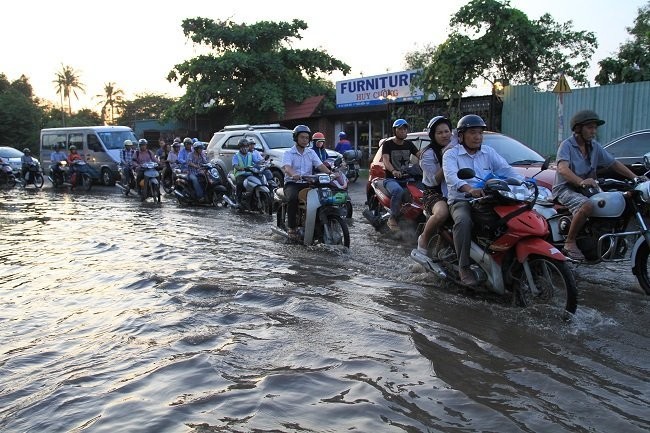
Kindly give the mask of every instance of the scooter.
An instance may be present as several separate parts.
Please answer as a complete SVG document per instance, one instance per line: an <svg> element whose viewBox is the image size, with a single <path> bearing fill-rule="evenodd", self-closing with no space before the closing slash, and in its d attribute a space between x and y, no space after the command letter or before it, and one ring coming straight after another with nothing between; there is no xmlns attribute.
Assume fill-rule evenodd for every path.
<svg viewBox="0 0 650 433"><path fill-rule="evenodd" d="M577 310L577 292L576 283L565 256L545 239L550 232L543 216L533 210L539 191L535 182L493 178L484 180L483 191L486 196L469 200L475 209L480 206L481 211L473 214L474 226L470 251L471 269L478 283L473 289L484 289L503 296L510 295L513 303L522 306L545 304L561 310L562 317L567 318ZM411 258L430 272L441 278L461 284L458 275L458 262L454 247L452 231L453 221L449 221L429 242L427 255L415 249L411 252ZM476 177L473 169L465 168L458 171L458 178L467 180Z"/></svg>
<svg viewBox="0 0 650 433"><path fill-rule="evenodd" d="M411 166L410 173L397 180L405 188L402 196L401 215L401 221L406 221L415 230L426 221L423 211L423 193L422 186L418 180L421 176L421 172L418 166ZM384 178L376 178L370 184L367 189L367 199L366 204L368 208L364 210L363 214L376 230L383 233L389 230L386 224L390 216L390 209L391 197L389 192L384 186Z"/></svg>
<svg viewBox="0 0 650 433"><path fill-rule="evenodd" d="M648 217L650 213L650 180L633 180L623 181L612 179L600 179L597 187L586 192L595 209L578 234L576 242L585 257L585 262L576 262L592 265L604 262L631 261L631 268L645 294L650 295L650 270L649 266L650 246L650 229L648 225ZM553 202L550 196L537 199L535 210L546 218L550 231L548 239L557 249L562 249L573 218L571 212L564 206ZM650 163L645 167L650 170Z"/></svg>
<svg viewBox="0 0 650 433"><path fill-rule="evenodd" d="M273 207L272 188L269 184L264 172L270 166L270 162L267 160L253 166L243 169L247 173L243 183L243 190L241 195L241 199L237 202L238 209L246 211L255 212L271 215L273 211ZM236 177L232 171L227 178L230 185L231 196L229 197L231 201L236 202Z"/></svg>
<svg viewBox="0 0 650 433"><path fill-rule="evenodd" d="M76 160L72 162L73 168L65 161L60 161L50 167L50 174L48 178L55 188L64 187L64 186L74 188L80 185L84 191L90 191L92 187L92 179L89 166L84 160ZM58 167L55 171L54 166Z"/></svg>
<svg viewBox="0 0 650 433"><path fill-rule="evenodd" d="M190 205L197 205L212 206L227 205L236 206L229 198L227 184L222 168L211 163L201 164L202 169L198 177L199 181L204 189L204 200L202 201L197 198L193 185L187 173L184 173L178 168L174 170L175 182L173 192L179 204L183 206Z"/></svg>
<svg viewBox="0 0 650 433"><path fill-rule="evenodd" d="M344 218L347 212L345 204L348 200L347 179L343 185L340 180L341 178L335 167L332 174L323 174L302 176L301 181L309 182L309 187L300 191L299 196L297 218L299 228L298 237L300 242L307 246L317 243L332 245L342 245L349 248L350 242L349 228ZM276 227L272 227L273 232L286 237L291 240L297 240L289 235L287 225L287 210L288 202L283 188L277 188L274 195L274 207L277 211Z"/></svg>
<svg viewBox="0 0 650 433"><path fill-rule="evenodd" d="M31 184L36 188L39 189L44 185L44 178L40 166L37 162L32 162L28 164L28 169L24 176L19 179L19 181L23 187L25 187Z"/></svg>
<svg viewBox="0 0 650 433"><path fill-rule="evenodd" d="M361 158L361 150L348 150L343 153L343 158L347 168L345 173L348 179L352 182L356 182L359 176L359 162Z"/></svg>
<svg viewBox="0 0 650 433"><path fill-rule="evenodd" d="M147 198L152 197L154 202L160 203L161 201L160 180L159 182L160 173L158 169L158 163L154 162L146 162L140 165L143 170L143 179L141 179L139 184L140 188L140 195L141 201L146 201Z"/></svg>
<svg viewBox="0 0 650 433"><path fill-rule="evenodd" d="M133 167L128 167L127 173L129 174L124 175L124 170L125 166L121 164L119 168L121 175L121 180L115 183L115 184L121 191L126 196L130 195L131 190L136 190L136 184L135 180L137 175L133 172Z"/></svg>
<svg viewBox="0 0 650 433"><path fill-rule="evenodd" d="M11 167L9 163L1 161L0 166L0 187L4 187L13 188L16 184L16 179L14 175Z"/></svg>

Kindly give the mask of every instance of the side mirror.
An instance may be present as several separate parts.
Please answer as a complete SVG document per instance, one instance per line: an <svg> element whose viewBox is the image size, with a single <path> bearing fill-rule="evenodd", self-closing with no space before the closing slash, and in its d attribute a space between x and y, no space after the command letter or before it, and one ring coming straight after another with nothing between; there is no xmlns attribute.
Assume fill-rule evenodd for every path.
<svg viewBox="0 0 650 433"><path fill-rule="evenodd" d="M337 167L339 167L343 161L342 156L338 156L335 160L334 162L334 166Z"/></svg>
<svg viewBox="0 0 650 433"><path fill-rule="evenodd" d="M549 166L552 159L551 155L550 157L549 155L544 161L543 165L542 163L541 171L547 170Z"/></svg>
<svg viewBox="0 0 650 433"><path fill-rule="evenodd" d="M475 172L473 169L469 168L461 168L457 173L458 178L464 180L466 180L471 179L475 177Z"/></svg>
<svg viewBox="0 0 650 433"><path fill-rule="evenodd" d="M650 152L644 154L643 160L644 162L644 166L646 170L650 170Z"/></svg>
<svg viewBox="0 0 650 433"><path fill-rule="evenodd" d="M264 160L267 161L270 159L270 155L266 154L268 155L265 155Z"/></svg>

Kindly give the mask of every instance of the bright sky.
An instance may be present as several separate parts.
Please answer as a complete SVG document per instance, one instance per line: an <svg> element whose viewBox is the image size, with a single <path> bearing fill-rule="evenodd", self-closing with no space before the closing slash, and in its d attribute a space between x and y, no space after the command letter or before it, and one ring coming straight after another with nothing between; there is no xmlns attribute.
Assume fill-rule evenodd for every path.
<svg viewBox="0 0 650 433"><path fill-rule="evenodd" d="M196 48L182 33L181 23L184 18L200 17L250 23L262 20L275 21L290 21L295 18L304 20L309 28L302 33L303 39L293 44L298 48L319 48L351 66L352 72L349 76L336 75L331 77L333 81L400 71L405 69L403 58L407 52L421 49L428 44L438 45L446 39L450 17L467 1L463 0L430 1L405 3L398 8L395 2L335 0L310 4L293 0L239 0L233 1L185 0L175 1L115 0L103 3L84 0L60 0L52 3L39 0L14 1L3 9L3 19L0 28L0 71L11 81L18 79L22 73L28 77L36 96L59 103L53 82L62 64L70 66L77 72L86 89L86 94L79 94L79 100L72 99L72 110L83 108L97 109L106 82L114 82L129 99L142 92L180 96L185 92L175 84L167 82L166 76L175 65L193 57L206 48ZM592 83L598 69L597 61L618 51L619 45L630 37L625 28L633 25L637 10L649 0L620 0L614 3L609 0L511 0L511 4L535 20L547 11L558 22L573 21L573 30L593 31L598 39L599 47L593 58L589 78Z"/></svg>

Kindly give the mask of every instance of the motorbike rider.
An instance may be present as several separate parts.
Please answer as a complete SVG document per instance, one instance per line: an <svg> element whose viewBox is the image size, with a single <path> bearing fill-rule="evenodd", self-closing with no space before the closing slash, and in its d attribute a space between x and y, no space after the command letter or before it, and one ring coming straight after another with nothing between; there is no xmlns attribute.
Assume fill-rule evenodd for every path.
<svg viewBox="0 0 650 433"><path fill-rule="evenodd" d="M253 164L257 165L261 163L265 160L257 149L255 149L256 142L254 138L250 137L247 138L249 146L248 150L253 156ZM271 187L273 188L277 187L277 186L273 178L273 175L270 169L266 168L262 171Z"/></svg>
<svg viewBox="0 0 650 433"><path fill-rule="evenodd" d="M339 132L339 140L336 146L335 147L335 151L341 153L342 155L345 151L353 149L352 148L352 146L351 142L347 139L347 135L344 131L340 131L342 132Z"/></svg>
<svg viewBox="0 0 650 433"><path fill-rule="evenodd" d="M179 153L181 146L180 139L175 139L173 143L172 142L172 146L171 150L167 156L167 163L169 164L169 168L172 170L176 168L178 164L178 159Z"/></svg>
<svg viewBox="0 0 650 433"><path fill-rule="evenodd" d="M34 163L31 155L31 151L28 147L23 149L23 154L21 157L21 177L26 181L24 182L29 182L31 177L31 172L30 174L29 167Z"/></svg>
<svg viewBox="0 0 650 433"><path fill-rule="evenodd" d="M450 120L443 116L435 116L428 123L427 127L430 144L423 149L420 154L420 163L423 173L423 183L425 187L423 191L423 206L430 214L422 233L418 238L416 251L426 255L428 243L432 236L437 230L449 217L449 211L447 203L447 195L448 191L442 168L442 155L448 148L457 144L452 134L452 125Z"/></svg>
<svg viewBox="0 0 650 433"><path fill-rule="evenodd" d="M382 148L382 162L384 163L385 175L384 186L391 196L390 209L390 216L387 222L388 227L392 230L399 230L398 222L401 211L402 197L404 189L400 182L402 176L407 175L410 162L410 155L414 155L417 159L418 149L410 140L406 140L409 125L405 119L398 119L394 121L392 128L394 136L384 141Z"/></svg>
<svg viewBox="0 0 650 433"><path fill-rule="evenodd" d="M205 202L204 191L199 181L198 176L203 169L201 164L207 164L208 162L207 157L203 151L204 146L202 141L196 141L192 146L193 150L194 151L187 156L187 163L188 177L192 183L196 197L199 202Z"/></svg>
<svg viewBox="0 0 650 433"><path fill-rule="evenodd" d="M305 125L297 125L293 130L293 139L296 144L283 154L282 166L285 174L284 183L284 194L287 200L287 217L288 233L291 238L297 238L297 224L298 198L299 192L303 189L308 188L309 184L300 178L304 175L311 175L315 167L321 172L330 174L330 170L326 167L313 150L308 147L311 137L311 130Z"/></svg>
<svg viewBox="0 0 650 433"><path fill-rule="evenodd" d="M327 160L328 156L325 146L325 135L320 132L315 132L312 137L312 148L316 153L320 160L324 162Z"/></svg>
<svg viewBox="0 0 650 433"><path fill-rule="evenodd" d="M129 187L130 181L132 177L132 170L134 154L135 154L133 141L128 139L124 141L124 147L120 153L120 162L122 169L122 184L128 191Z"/></svg>
<svg viewBox="0 0 650 433"><path fill-rule="evenodd" d="M241 204L241 199L243 192L243 182L250 173L246 172L245 169L254 165L253 157L253 153L249 152L249 141L245 138L241 138L238 143L239 151L234 154L232 160L233 174L236 180L236 198L237 204Z"/></svg>
<svg viewBox="0 0 650 433"><path fill-rule="evenodd" d="M69 145L69 153L67 157L67 162L70 168L70 180L73 189L76 183L77 169L73 161L83 160L82 156L78 153L75 145Z"/></svg>
<svg viewBox="0 0 650 433"><path fill-rule="evenodd" d="M50 160L52 164L51 169L53 177L58 177L60 178L63 174L63 170L61 169L60 162L67 161L67 155L64 150L64 145L59 143L55 147L53 151L50 156Z"/></svg>
<svg viewBox="0 0 650 433"><path fill-rule="evenodd" d="M634 179L636 175L622 163L618 161L595 140L598 126L602 125L606 122L599 118L598 114L591 110L581 110L574 114L570 122L572 135L561 143L558 149L556 158L557 164L556 177L553 188L553 195L558 201L569 209L573 216L565 242L563 253L573 260L584 260L584 256L576 243L576 237L593 211L593 205L584 193L586 188L597 188L596 171L598 167L606 167L627 178Z"/></svg>
<svg viewBox="0 0 650 433"><path fill-rule="evenodd" d="M193 145L192 139L189 137L185 137L183 140L183 147L180 151L178 155L177 162L182 170L187 173L187 158L193 151L192 145Z"/></svg>
<svg viewBox="0 0 650 433"><path fill-rule="evenodd" d="M454 222L453 231L454 246L458 257L460 282L470 287L478 282L470 268L470 249L472 234L472 206L468 200L484 196L482 188L477 187L480 180L476 178L465 180L458 179L457 172L463 168L472 168L475 172L477 177L484 178L491 173L501 176L524 180L491 146L482 146L483 134L487 127L484 121L479 115L470 114L461 118L457 125L458 145L450 148L443 155L443 170L448 189L448 199L449 209Z"/></svg>
<svg viewBox="0 0 650 433"><path fill-rule="evenodd" d="M145 138L138 140L138 145L139 149L135 151L132 159L134 168L137 172L136 179L136 187L143 200L145 199L145 196L140 185L140 181L144 179L144 170L141 165L148 162L157 162L157 159L155 155L152 151L148 149L148 142Z"/></svg>

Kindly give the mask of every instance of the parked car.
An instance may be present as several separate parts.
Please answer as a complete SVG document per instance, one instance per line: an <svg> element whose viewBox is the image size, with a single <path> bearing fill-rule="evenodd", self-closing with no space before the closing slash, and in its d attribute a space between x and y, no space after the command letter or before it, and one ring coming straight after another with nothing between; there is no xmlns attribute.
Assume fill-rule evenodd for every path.
<svg viewBox="0 0 650 433"><path fill-rule="evenodd" d="M534 176L540 185L551 189L555 179L555 171L554 166L538 174L544 161L544 157L522 143L504 134L486 131L484 134L483 144L492 147L521 175L526 177L530 177ZM378 177L384 178L384 166L381 160L381 153L379 150L374 156L370 166L369 182ZM407 135L407 139L412 141L418 149L422 149L427 146L430 142L427 132L412 132Z"/></svg>
<svg viewBox="0 0 650 433"><path fill-rule="evenodd" d="M229 173L232 168L232 157L239 150L238 143L243 138L253 138L256 143L255 148L264 156L269 155L272 160L271 170L277 185L282 185L284 177L282 170L282 162L283 154L294 145L293 136L293 131L278 124L252 125L245 124L241 125L229 125L214 134L207 147L206 152L209 161L222 167L225 173ZM341 155L337 152L327 149L328 156L334 158Z"/></svg>
<svg viewBox="0 0 650 433"><path fill-rule="evenodd" d="M0 157L11 166L14 176L19 177L22 165L21 159L24 154L23 152L19 150L12 147L4 146L0 146ZM32 157L32 160L37 163L40 163L36 158Z"/></svg>
<svg viewBox="0 0 650 433"><path fill-rule="evenodd" d="M644 165L644 155L650 151L650 129L644 129L627 134L613 140L603 147L614 156L616 160L621 162L637 175L644 175L647 171ZM598 177L611 177L621 179L623 178L611 170L599 170Z"/></svg>

